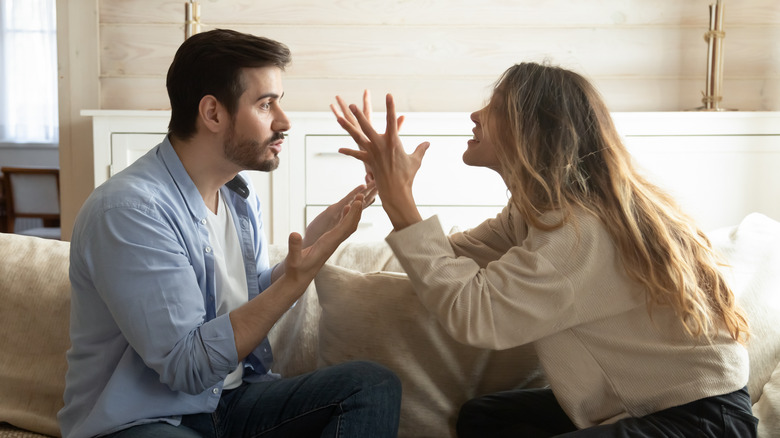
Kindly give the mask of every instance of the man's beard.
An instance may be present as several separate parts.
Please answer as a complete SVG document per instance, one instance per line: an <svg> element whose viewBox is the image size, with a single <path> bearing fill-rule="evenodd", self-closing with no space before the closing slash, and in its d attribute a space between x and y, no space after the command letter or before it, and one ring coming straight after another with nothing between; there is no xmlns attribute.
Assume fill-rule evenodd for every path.
<svg viewBox="0 0 780 438"><path fill-rule="evenodd" d="M275 132L269 139L262 141L262 147L259 141L247 139L236 140L235 130L232 127L224 146L225 157L231 162L247 170L252 170L268 172L275 170L279 164L279 158L275 155L272 159L262 160L269 145L284 138L284 132Z"/></svg>

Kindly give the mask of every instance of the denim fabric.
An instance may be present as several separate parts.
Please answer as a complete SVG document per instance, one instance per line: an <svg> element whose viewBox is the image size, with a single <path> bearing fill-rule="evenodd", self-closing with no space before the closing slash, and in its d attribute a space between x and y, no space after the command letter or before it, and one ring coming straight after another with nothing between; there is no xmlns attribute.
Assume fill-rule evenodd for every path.
<svg viewBox="0 0 780 438"><path fill-rule="evenodd" d="M114 438L178 438L197 437L220 438L259 437L268 438L297 437L356 437L389 438L397 436L400 411L401 383L393 373L380 365L369 362L349 362L295 377L266 382L246 383L236 389L224 392L214 413L184 415L179 426L163 423L139 425L107 436Z"/></svg>

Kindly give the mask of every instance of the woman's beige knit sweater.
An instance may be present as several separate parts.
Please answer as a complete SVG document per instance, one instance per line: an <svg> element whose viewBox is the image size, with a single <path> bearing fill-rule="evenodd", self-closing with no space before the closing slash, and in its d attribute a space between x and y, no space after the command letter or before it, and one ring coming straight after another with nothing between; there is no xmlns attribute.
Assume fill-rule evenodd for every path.
<svg viewBox="0 0 780 438"><path fill-rule="evenodd" d="M579 428L615 421L626 416L640 416L710 396L732 392L746 385L748 378L748 358L746 350L724 331L711 340L689 338L670 306L655 306L649 312L643 287L626 274L610 235L598 218L584 215L579 218L577 227L570 225L548 232L529 227L509 205L496 217L467 232L445 236L436 216L389 235L386 239L408 274L421 301L455 339L476 346L498 350L533 342L557 400ZM554 214L544 220L555 221Z"/></svg>

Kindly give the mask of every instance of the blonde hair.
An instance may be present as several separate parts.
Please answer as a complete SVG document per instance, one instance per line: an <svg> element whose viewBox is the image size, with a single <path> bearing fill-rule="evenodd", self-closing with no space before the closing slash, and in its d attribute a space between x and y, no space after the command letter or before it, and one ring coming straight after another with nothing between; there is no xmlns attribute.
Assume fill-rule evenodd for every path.
<svg viewBox="0 0 780 438"><path fill-rule="evenodd" d="M582 76L563 68L533 63L522 63L509 68L497 82L487 112L486 133L496 145L502 173L512 195L512 201L527 222L536 228L551 230L576 221L575 211L586 211L600 218L614 240L628 275L646 287L649 312L655 304L672 306L690 335L712 337L722 323L735 341L747 336L747 321L718 267L718 257L704 233L681 211L672 198L639 174L613 123L611 116L596 89ZM562 220L558 224L546 225L540 219L540 215L551 210L562 211Z"/></svg>

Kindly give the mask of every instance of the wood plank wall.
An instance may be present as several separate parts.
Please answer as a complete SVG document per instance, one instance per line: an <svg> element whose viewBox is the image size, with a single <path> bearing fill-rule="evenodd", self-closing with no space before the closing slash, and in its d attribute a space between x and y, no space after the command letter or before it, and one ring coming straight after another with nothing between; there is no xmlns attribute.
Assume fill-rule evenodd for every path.
<svg viewBox="0 0 780 438"><path fill-rule="evenodd" d="M336 93L357 101L363 88L373 89L375 107L383 108L382 94L393 91L401 111L470 111L478 108L489 94L490 87L501 72L516 62L545 60L583 73L597 84L612 111L676 111L700 107L705 78L707 45L703 36L708 27L708 7L714 0L436 0L293 0L270 2L251 0L200 0L202 29L229 28L270 37L286 43L293 51L293 64L285 76L285 109L299 111L325 111ZM99 23L100 105L102 109L160 109L169 107L163 80L176 48L183 40L184 0L99 0ZM780 0L725 0L723 107L749 111L780 110Z"/></svg>

